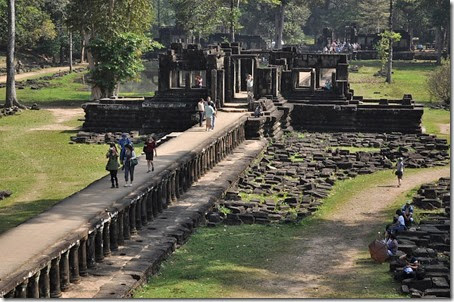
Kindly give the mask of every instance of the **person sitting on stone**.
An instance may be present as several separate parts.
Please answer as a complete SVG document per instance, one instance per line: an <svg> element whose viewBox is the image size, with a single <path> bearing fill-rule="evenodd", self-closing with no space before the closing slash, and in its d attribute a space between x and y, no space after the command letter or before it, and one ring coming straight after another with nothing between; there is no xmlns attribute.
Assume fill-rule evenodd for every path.
<svg viewBox="0 0 454 302"><path fill-rule="evenodd" d="M412 252L410 252L406 254L399 257L399 261L404 261L404 266L402 272L400 276L397 276L397 279L402 279L400 280L411 278L424 278L424 273L420 263L419 262L413 255Z"/></svg>
<svg viewBox="0 0 454 302"><path fill-rule="evenodd" d="M396 209L397 220L398 221L389 228L389 233L395 234L395 233L403 231L407 229L405 224L405 220L402 212L399 208L397 211Z"/></svg>
<svg viewBox="0 0 454 302"><path fill-rule="evenodd" d="M332 89L332 85L330 80L326 80L324 88L326 91L330 91Z"/></svg>
<svg viewBox="0 0 454 302"><path fill-rule="evenodd" d="M254 113L254 117L258 118L259 117L262 115L262 107L260 103L258 103L255 108Z"/></svg>
<svg viewBox="0 0 454 302"><path fill-rule="evenodd" d="M414 221L413 216L413 207L410 203L410 200L407 200L406 204L403 207L402 205L401 211L402 211L405 222L405 224L407 228L411 226L412 222Z"/></svg>
<svg viewBox="0 0 454 302"><path fill-rule="evenodd" d="M203 84L203 80L201 76L199 75L198 74L195 78L195 87L198 88L202 88Z"/></svg>
<svg viewBox="0 0 454 302"><path fill-rule="evenodd" d="M385 243L387 248L387 252L389 256L395 256L397 255L398 247L398 242L396 237L394 233L389 233L387 239L385 239Z"/></svg>

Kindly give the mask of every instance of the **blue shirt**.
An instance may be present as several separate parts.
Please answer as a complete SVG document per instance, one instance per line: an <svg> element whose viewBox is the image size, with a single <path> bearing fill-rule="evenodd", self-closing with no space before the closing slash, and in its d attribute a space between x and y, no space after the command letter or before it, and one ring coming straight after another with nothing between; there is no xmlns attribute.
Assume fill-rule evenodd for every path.
<svg viewBox="0 0 454 302"><path fill-rule="evenodd" d="M214 112L215 112L213 107L209 105L206 105L204 109L205 109L205 117L207 118L211 118L213 116Z"/></svg>

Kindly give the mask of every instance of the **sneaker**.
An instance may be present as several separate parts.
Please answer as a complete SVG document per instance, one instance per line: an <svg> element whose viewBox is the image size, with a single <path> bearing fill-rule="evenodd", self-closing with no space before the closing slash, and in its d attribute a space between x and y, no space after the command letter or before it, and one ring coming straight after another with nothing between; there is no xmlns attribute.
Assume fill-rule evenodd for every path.
<svg viewBox="0 0 454 302"><path fill-rule="evenodd" d="M147 173L151 172L151 170L147 170Z"/></svg>
<svg viewBox="0 0 454 302"><path fill-rule="evenodd" d="M129 187L132 187L132 183L131 184L130 182Z"/></svg>
<svg viewBox="0 0 454 302"><path fill-rule="evenodd" d="M113 186L112 184L111 188L115 188L114 184Z"/></svg>
<svg viewBox="0 0 454 302"><path fill-rule="evenodd" d="M128 187L130 185L126 184L125 183L124 187Z"/></svg>

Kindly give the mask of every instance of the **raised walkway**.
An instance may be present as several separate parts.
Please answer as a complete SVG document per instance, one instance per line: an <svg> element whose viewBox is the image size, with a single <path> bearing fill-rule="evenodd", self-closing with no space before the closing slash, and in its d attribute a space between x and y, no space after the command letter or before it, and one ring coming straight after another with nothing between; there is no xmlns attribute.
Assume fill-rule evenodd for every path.
<svg viewBox="0 0 454 302"><path fill-rule="evenodd" d="M155 196L151 197L151 191L161 179L170 173L174 173L167 187L162 187L157 191L159 202L179 194L208 169L221 160L222 155L229 144L238 145L241 141L235 143L234 140L245 139L231 134L235 131L244 131L244 124L247 114L243 113L220 113L217 118L215 130L206 132L204 127L194 126L177 137L161 145L157 150L158 155L155 159L155 171L151 173L146 173L147 167L145 158L141 156L134 176L135 180L132 187L123 187L124 183L123 173L119 173L120 189L110 189L110 177L107 176L91 184L86 188L63 200L47 211L14 228L0 236L0 297L5 295L36 272L39 276L39 270L44 269L43 263L47 262L52 276L52 269L50 262L55 257L60 255L61 251L55 254L60 244L60 251L66 243L68 250L73 245L72 240L83 240L84 233L86 237L93 227L102 223L100 216L113 217L114 208L120 210L147 194L150 193L149 200L155 202ZM212 147L207 157L200 156L210 144ZM180 169L179 174L175 177L175 169ZM138 219L140 220L140 211L137 211ZM150 215L151 208L145 213ZM142 201L146 210L145 201ZM182 165L178 166L179 161ZM167 190L168 194L163 193Z"/></svg>

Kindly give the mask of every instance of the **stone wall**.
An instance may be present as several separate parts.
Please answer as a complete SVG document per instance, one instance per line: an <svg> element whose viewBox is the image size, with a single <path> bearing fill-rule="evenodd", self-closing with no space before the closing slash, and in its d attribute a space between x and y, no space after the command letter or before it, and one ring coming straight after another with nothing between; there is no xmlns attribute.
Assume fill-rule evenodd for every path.
<svg viewBox="0 0 454 302"><path fill-rule="evenodd" d="M294 104L294 108L291 113L292 125L295 129L317 131L341 131L364 132L386 132L421 133L421 120L423 112L422 106L388 105L364 105L350 104L346 105L326 104Z"/></svg>

